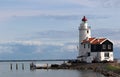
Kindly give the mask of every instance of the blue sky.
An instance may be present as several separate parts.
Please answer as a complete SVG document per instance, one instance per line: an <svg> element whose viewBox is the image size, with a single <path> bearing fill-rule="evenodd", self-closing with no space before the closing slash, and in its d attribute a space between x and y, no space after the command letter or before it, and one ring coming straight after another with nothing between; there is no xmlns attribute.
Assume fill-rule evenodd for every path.
<svg viewBox="0 0 120 77"><path fill-rule="evenodd" d="M58 53L57 48L61 51L58 52L62 52L66 51L75 57L77 54L77 52L73 53L73 51L77 51L76 48L78 41L78 27L81 22L81 18L85 15L88 19L88 23L90 27L91 26L93 31L99 31L98 34L97 33L92 33L93 35L97 37L97 35L102 37L102 34L104 33L103 37L104 36L106 36L112 40L119 40L120 35L119 37L120 22L119 24L120 16L120 1L118 0L67 0L0 0L0 56L2 55L1 59L5 58L8 59L8 57L5 56L7 55L11 56L9 58L12 59L15 57L17 59L21 59L21 58L13 56L14 55L22 50L22 52L25 46L27 48L20 55L18 54L17 56L20 56L24 54L27 54L23 57L26 59L26 55L35 51L38 52L39 49L40 54L43 50L47 52L51 46L52 44L53 46L54 47L50 50L57 51L56 55ZM29 59L35 58L33 57L38 55L34 54L28 57L28 59L31 58ZM111 30L115 37L111 37ZM51 57L52 56L56 54L52 54L50 57L55 59L57 57ZM61 53L58 58L59 58L63 57ZM101 34L100 30L104 31ZM31 44L33 49L31 49L30 50ZM71 56L67 57L65 58L71 58L69 57Z"/></svg>
<svg viewBox="0 0 120 77"><path fill-rule="evenodd" d="M23 38L21 37L25 38L26 35L31 35L37 32L43 31L54 30L67 31L72 30L76 31L81 21L81 18L85 15L88 19L89 25L93 28L91 29L106 28L112 28L117 29L119 28L120 12L119 10L120 6L119 4L120 2L119 0L113 0L115 1L110 0L104 1L106 0L56 0L33 0L0 0L0 32L1 40L5 40Z"/></svg>

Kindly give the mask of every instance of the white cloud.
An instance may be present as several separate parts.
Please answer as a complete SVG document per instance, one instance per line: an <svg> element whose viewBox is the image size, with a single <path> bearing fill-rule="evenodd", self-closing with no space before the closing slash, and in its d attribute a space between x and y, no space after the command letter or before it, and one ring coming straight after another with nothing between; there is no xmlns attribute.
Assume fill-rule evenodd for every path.
<svg viewBox="0 0 120 77"><path fill-rule="evenodd" d="M16 49L11 46L0 46L0 54L5 53L13 53L13 50Z"/></svg>
<svg viewBox="0 0 120 77"><path fill-rule="evenodd" d="M17 45L17 44L31 46L40 46L45 45L48 46L46 45L50 46L48 45L55 46L64 46L64 43L62 42L53 42L55 41L50 42L46 41L47 42L43 41L45 42L38 40L12 40L10 41L0 41L0 45L8 45L6 44L11 45Z"/></svg>
<svg viewBox="0 0 120 77"><path fill-rule="evenodd" d="M62 51L63 52L67 51L68 52L72 52L76 51L77 48L75 44L74 43L70 43L66 44L66 43L52 42L46 42L48 41L44 42L34 40L30 40L26 41L27 40L22 41L24 40L20 41L21 40L18 41L15 40L11 41L0 41L0 50L1 52L0 53L4 52L5 54L5 52L8 53L6 52L10 53L15 52L19 50L19 51L24 49L24 46L29 52L29 46L31 50L32 49L33 49L32 53L33 52L39 53L49 51L56 51L61 52Z"/></svg>
<svg viewBox="0 0 120 77"><path fill-rule="evenodd" d="M69 45L64 48L67 49L69 51L76 51L77 50L77 46L75 45Z"/></svg>
<svg viewBox="0 0 120 77"><path fill-rule="evenodd" d="M115 47L120 47L120 40L113 40L113 43Z"/></svg>
<svg viewBox="0 0 120 77"><path fill-rule="evenodd" d="M68 44L70 45L65 45L61 47L61 52L73 52L77 51L77 45L76 45Z"/></svg>
<svg viewBox="0 0 120 77"><path fill-rule="evenodd" d="M26 40L22 41L24 40L20 41L22 40L16 40L18 41L14 40L12 41L0 41L0 44L16 44L29 45L37 45L38 46L44 44L40 41L38 41Z"/></svg>
<svg viewBox="0 0 120 77"><path fill-rule="evenodd" d="M42 42L40 41L34 41L28 40L30 41L14 41L14 43L19 43L25 45L42 45Z"/></svg>

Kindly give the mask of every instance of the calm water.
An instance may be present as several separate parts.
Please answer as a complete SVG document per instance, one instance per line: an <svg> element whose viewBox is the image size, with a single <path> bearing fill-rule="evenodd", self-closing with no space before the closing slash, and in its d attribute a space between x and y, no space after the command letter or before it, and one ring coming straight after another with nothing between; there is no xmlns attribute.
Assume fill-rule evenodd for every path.
<svg viewBox="0 0 120 77"><path fill-rule="evenodd" d="M104 76L98 73L96 73L92 71L87 71L73 70L44 70L40 69L34 70L30 70L30 66L29 68L30 62L24 62L24 71L22 68L22 62L18 62L17 65L18 63L18 70L16 70L16 62L1 62L0 65L0 76L3 77L104 77ZM10 63L14 64L13 65L13 69L11 71L10 67ZM37 62L40 63L51 63L49 62Z"/></svg>

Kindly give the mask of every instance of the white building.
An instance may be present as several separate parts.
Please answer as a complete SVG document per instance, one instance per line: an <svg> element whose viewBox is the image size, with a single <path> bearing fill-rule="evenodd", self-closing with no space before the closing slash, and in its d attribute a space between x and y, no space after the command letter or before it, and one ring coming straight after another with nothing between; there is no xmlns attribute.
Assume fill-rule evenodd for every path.
<svg viewBox="0 0 120 77"><path fill-rule="evenodd" d="M87 62L91 62L90 63L94 61L100 62L101 61L106 61L104 60L109 61L113 61L113 43L109 40L105 38L92 38L91 36L91 32L90 28L87 24L87 20L85 16L84 16L82 20L82 23L80 24L79 31L79 54L77 58L78 58L78 60Z"/></svg>

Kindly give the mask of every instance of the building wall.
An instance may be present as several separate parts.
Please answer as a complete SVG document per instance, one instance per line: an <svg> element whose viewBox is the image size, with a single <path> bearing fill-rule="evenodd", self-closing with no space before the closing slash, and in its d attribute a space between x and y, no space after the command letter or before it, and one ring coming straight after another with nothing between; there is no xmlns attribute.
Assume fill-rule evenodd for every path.
<svg viewBox="0 0 120 77"><path fill-rule="evenodd" d="M91 52L113 52L113 46L112 42L111 42L107 40L101 44L92 44L91 47ZM111 47L111 48L110 49L110 47Z"/></svg>
<svg viewBox="0 0 120 77"><path fill-rule="evenodd" d="M91 63L93 60L100 61L100 52L91 52Z"/></svg>
<svg viewBox="0 0 120 77"><path fill-rule="evenodd" d="M114 57L113 56L113 52L109 52L105 51L107 52L91 52L91 60L102 61L106 60L109 61L113 61ZM109 57L105 57L105 53L109 53Z"/></svg>
<svg viewBox="0 0 120 77"><path fill-rule="evenodd" d="M107 40L101 44L101 51L105 51L104 52L108 51L112 52L113 50L113 43L108 40ZM105 45L105 48L103 50L103 45ZM108 47L111 46L111 48Z"/></svg>
<svg viewBox="0 0 120 77"><path fill-rule="evenodd" d="M95 56L98 56L98 61L102 61L106 60L109 61L113 61L114 57L113 56L113 43L108 40L104 41L102 44L92 45L91 46L91 50L93 58L93 60ZM105 57L105 55L107 56L109 57ZM109 54L109 55L108 56L108 54Z"/></svg>
<svg viewBox="0 0 120 77"><path fill-rule="evenodd" d="M113 50L112 52L113 48L113 45L111 44L111 49L108 49L107 44L108 46L110 43L105 44L105 43L101 44L96 45L96 49L95 47L94 52L92 50L92 46L94 46L88 43L82 43L81 46L81 50L80 48L81 52L80 50L81 53L78 55L84 56L82 59L82 60L87 62L90 63L94 60L98 61L102 61L106 60L109 61L113 61L113 57L114 59L113 54ZM103 50L102 47L103 44L104 44L106 45L106 49ZM105 57L105 53L107 56L109 53L109 56ZM90 53L90 56L88 56L88 53ZM101 51L102 49L103 51ZM106 50L106 51L105 52L105 50Z"/></svg>
<svg viewBox="0 0 120 77"><path fill-rule="evenodd" d="M84 44L81 44L80 47L80 54L78 55L83 56L82 59L83 61L87 61L86 60L88 56L88 53L92 52L91 51L91 45L88 43Z"/></svg>
<svg viewBox="0 0 120 77"><path fill-rule="evenodd" d="M100 52L102 47L100 44L92 44L91 47L91 52Z"/></svg>
<svg viewBox="0 0 120 77"><path fill-rule="evenodd" d="M109 61L113 61L114 56L113 58L113 52L109 52L105 51L107 52L101 52L100 53L101 56L100 61L106 60ZM109 57L105 57L105 55L106 53L109 54Z"/></svg>

